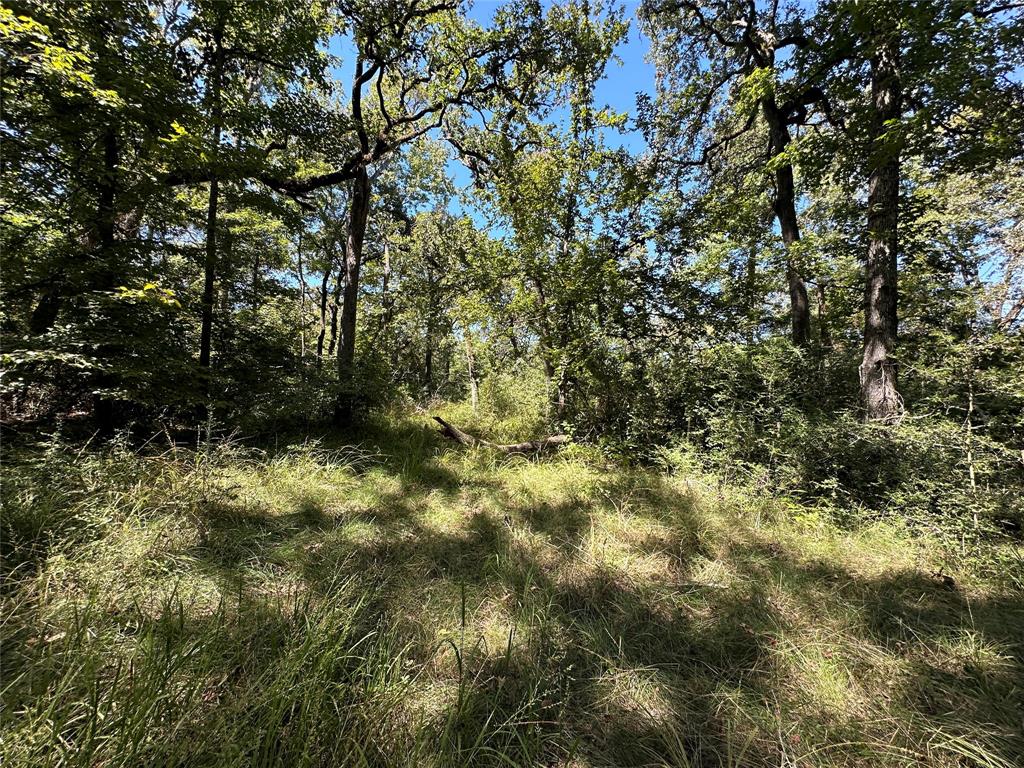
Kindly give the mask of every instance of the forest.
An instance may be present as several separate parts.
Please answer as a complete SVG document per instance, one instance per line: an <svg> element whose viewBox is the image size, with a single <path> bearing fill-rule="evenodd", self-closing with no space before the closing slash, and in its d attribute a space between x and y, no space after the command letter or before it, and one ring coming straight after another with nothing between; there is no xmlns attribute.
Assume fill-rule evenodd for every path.
<svg viewBox="0 0 1024 768"><path fill-rule="evenodd" d="M0 0L0 462L0 762L11 768L85 766L677 766L901 766L1015 768L1024 754L1024 2L993 0Z"/></svg>

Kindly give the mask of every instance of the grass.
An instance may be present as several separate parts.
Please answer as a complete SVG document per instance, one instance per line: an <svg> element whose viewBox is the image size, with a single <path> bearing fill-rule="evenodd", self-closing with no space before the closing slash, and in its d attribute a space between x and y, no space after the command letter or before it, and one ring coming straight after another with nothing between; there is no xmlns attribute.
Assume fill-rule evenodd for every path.
<svg viewBox="0 0 1024 768"><path fill-rule="evenodd" d="M4 765L423 766L488 765L630 766L1013 766L1024 756L1024 598L1020 548L1008 543L982 554L986 565L889 522L841 530L819 511L725 484L708 475L675 476L611 466L579 446L539 461L448 447L417 417L394 417L376 422L351 446L329 436L261 451L230 444L194 450L74 449L58 444L7 450L3 497L2 744Z"/></svg>

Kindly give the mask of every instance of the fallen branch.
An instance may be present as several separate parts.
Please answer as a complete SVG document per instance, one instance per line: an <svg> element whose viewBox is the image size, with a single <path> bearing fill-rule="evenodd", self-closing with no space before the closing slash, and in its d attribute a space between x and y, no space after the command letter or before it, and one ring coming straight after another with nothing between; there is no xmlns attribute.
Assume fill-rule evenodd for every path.
<svg viewBox="0 0 1024 768"><path fill-rule="evenodd" d="M432 417L441 427L440 432L443 436L465 446L485 446L504 453L513 454L526 454L537 453L569 442L569 435L554 435L542 439L513 444L499 444L475 437L461 430L437 416Z"/></svg>

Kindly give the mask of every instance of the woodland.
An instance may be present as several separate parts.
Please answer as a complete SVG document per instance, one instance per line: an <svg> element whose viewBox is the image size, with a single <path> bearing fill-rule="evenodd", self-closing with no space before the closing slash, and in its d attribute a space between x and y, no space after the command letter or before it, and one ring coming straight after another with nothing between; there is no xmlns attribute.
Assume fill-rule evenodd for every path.
<svg viewBox="0 0 1024 768"><path fill-rule="evenodd" d="M6 766L909 766L1011 768L1024 764L1024 5L1004 0L0 0L0 760Z"/></svg>

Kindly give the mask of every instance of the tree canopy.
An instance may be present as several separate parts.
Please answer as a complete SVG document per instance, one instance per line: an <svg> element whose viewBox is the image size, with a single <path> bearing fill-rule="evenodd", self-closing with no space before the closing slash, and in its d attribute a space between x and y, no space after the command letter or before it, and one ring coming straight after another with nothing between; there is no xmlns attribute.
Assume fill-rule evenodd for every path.
<svg viewBox="0 0 1024 768"><path fill-rule="evenodd" d="M763 427L762 395L783 421L845 418L887 424L969 412L1000 445L1019 439L1020 328L1024 314L1020 244L1024 22L1017 3L955 0L919 3L644 0L633 12L598 2L512 0L485 12L455 0L367 2L65 2L36 0L5 5L2 152L5 402L14 421L77 418L109 435L130 425L217 423L259 432L321 421L350 424L395 399L477 398L489 377L538 378L548 432L566 432L639 457L683 433L714 445L748 417ZM631 39L646 40L651 83L617 83L617 57ZM602 100L609 86L636 93L631 105Z"/></svg>

